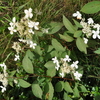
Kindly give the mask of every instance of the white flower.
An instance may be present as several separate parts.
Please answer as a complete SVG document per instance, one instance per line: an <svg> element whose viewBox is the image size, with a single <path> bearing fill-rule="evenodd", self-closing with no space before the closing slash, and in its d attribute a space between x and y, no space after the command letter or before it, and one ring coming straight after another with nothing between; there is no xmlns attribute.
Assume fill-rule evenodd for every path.
<svg viewBox="0 0 100 100"><path fill-rule="evenodd" d="M33 16L32 12L32 8L29 8L27 11L25 8L24 12L25 14L25 18L32 18Z"/></svg>
<svg viewBox="0 0 100 100"><path fill-rule="evenodd" d="M80 12L78 11L72 15L74 16L72 17L77 17L77 19L82 19L82 17L80 16L82 16Z"/></svg>
<svg viewBox="0 0 100 100"><path fill-rule="evenodd" d="M10 21L10 26L15 27L16 23L16 18L14 16L11 23Z"/></svg>
<svg viewBox="0 0 100 100"><path fill-rule="evenodd" d="M77 63L78 65L79 61L75 61L75 63L74 61L72 65L71 63L71 67L75 67L77 70L78 66Z"/></svg>
<svg viewBox="0 0 100 100"><path fill-rule="evenodd" d="M70 62L71 60L67 54L63 60L66 61Z"/></svg>
<svg viewBox="0 0 100 100"><path fill-rule="evenodd" d="M7 28L11 31L10 32L11 36L14 32L17 32L17 30L12 26Z"/></svg>
<svg viewBox="0 0 100 100"><path fill-rule="evenodd" d="M42 30L43 33L48 33L48 31L50 28L45 29L44 27Z"/></svg>
<svg viewBox="0 0 100 100"><path fill-rule="evenodd" d="M32 43L34 42L30 40L27 40L27 44L31 46L29 47L35 49L35 47L37 44L36 43Z"/></svg>
<svg viewBox="0 0 100 100"><path fill-rule="evenodd" d="M88 42L88 39L87 38L83 38L85 44L89 43Z"/></svg>
<svg viewBox="0 0 100 100"><path fill-rule="evenodd" d="M2 68L3 66L5 71L7 69L7 65L6 67L5 63L1 64L0 65Z"/></svg>
<svg viewBox="0 0 100 100"><path fill-rule="evenodd" d="M37 44L32 42L30 44L30 48L36 49L35 48L36 45L37 47Z"/></svg>
<svg viewBox="0 0 100 100"><path fill-rule="evenodd" d="M27 30L30 31L28 32L34 34L34 31L31 29Z"/></svg>
<svg viewBox="0 0 100 100"><path fill-rule="evenodd" d="M88 24L93 24L94 22L92 18L88 18L87 21L88 19Z"/></svg>
<svg viewBox="0 0 100 100"><path fill-rule="evenodd" d="M18 53L17 55L15 55L14 61L20 60Z"/></svg>
<svg viewBox="0 0 100 100"><path fill-rule="evenodd" d="M77 72L79 71L77 71L74 73L75 79L80 80L80 77L83 75Z"/></svg>
<svg viewBox="0 0 100 100"><path fill-rule="evenodd" d="M93 39L97 39L96 38L100 39L100 37L99 33L100 33L97 29L97 31L94 30L92 31L93 35Z"/></svg>
<svg viewBox="0 0 100 100"><path fill-rule="evenodd" d="M100 30L100 25L98 24L96 24L92 27L97 28L97 32L98 31Z"/></svg>
<svg viewBox="0 0 100 100"><path fill-rule="evenodd" d="M58 62L57 57L54 57L53 59L52 57L53 63L57 63Z"/></svg>
<svg viewBox="0 0 100 100"><path fill-rule="evenodd" d="M62 72L63 73L59 73L63 79L64 76L64 73Z"/></svg>
<svg viewBox="0 0 100 100"><path fill-rule="evenodd" d="M18 55L19 51L21 51L21 45L20 47L19 42L14 42L12 47L15 51L16 49L16 51Z"/></svg>
<svg viewBox="0 0 100 100"><path fill-rule="evenodd" d="M6 91L6 88L2 86L0 86L0 88L2 88L1 92L4 93L2 92Z"/></svg>
<svg viewBox="0 0 100 100"><path fill-rule="evenodd" d="M35 30L39 30L38 26L39 24L39 22L35 22L32 21L28 22L28 26L31 28L35 27L34 28Z"/></svg>
<svg viewBox="0 0 100 100"><path fill-rule="evenodd" d="M59 66L55 66L55 68L58 72L59 69Z"/></svg>
<svg viewBox="0 0 100 100"><path fill-rule="evenodd" d="M2 81L3 86L6 87L8 85L8 81L6 77L4 77Z"/></svg>
<svg viewBox="0 0 100 100"><path fill-rule="evenodd" d="M14 78L14 83L17 84L19 82L15 79Z"/></svg>

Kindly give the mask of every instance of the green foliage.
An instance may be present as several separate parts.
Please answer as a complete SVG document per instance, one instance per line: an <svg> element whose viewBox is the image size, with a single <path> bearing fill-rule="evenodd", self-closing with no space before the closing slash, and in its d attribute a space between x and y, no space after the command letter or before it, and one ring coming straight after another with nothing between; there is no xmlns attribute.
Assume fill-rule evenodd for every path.
<svg viewBox="0 0 100 100"><path fill-rule="evenodd" d="M66 30L67 28L69 32L73 34L76 30L75 28L67 18L63 15L63 23L66 28Z"/></svg>
<svg viewBox="0 0 100 100"><path fill-rule="evenodd" d="M51 27L51 31L48 33L46 34L53 34L57 32L62 28L63 24L59 22L52 22L49 24Z"/></svg>
<svg viewBox="0 0 100 100"><path fill-rule="evenodd" d="M82 31L80 29L78 32L77 30L74 34L74 37L78 38L79 37L82 35Z"/></svg>
<svg viewBox="0 0 100 100"><path fill-rule="evenodd" d="M63 34L59 34L59 35L61 39L66 41L67 42L71 42L75 39L67 34L61 35Z"/></svg>
<svg viewBox="0 0 100 100"><path fill-rule="evenodd" d="M60 82L57 82L55 86L55 90L56 92L60 92L63 91L64 86L64 82L62 81L58 81Z"/></svg>
<svg viewBox="0 0 100 100"><path fill-rule="evenodd" d="M31 84L26 81L22 79L17 80L19 81L19 85L24 88L27 88L31 86Z"/></svg>
<svg viewBox="0 0 100 100"><path fill-rule="evenodd" d="M48 69L54 69L55 64L51 61L48 61L44 66Z"/></svg>
<svg viewBox="0 0 100 100"><path fill-rule="evenodd" d="M74 93L73 92L73 91L69 83L67 82L64 83L64 88L66 92Z"/></svg>
<svg viewBox="0 0 100 100"><path fill-rule="evenodd" d="M77 44L78 49L86 54L87 54L87 46L84 42L82 38L78 37L76 41L76 46Z"/></svg>
<svg viewBox="0 0 100 100"><path fill-rule="evenodd" d="M32 91L35 96L41 99L42 99L43 92L41 88L38 83L33 83L32 86Z"/></svg>
<svg viewBox="0 0 100 100"><path fill-rule="evenodd" d="M45 86L44 90L45 92L44 91L45 97L45 99L52 100L54 94L54 90L53 86L51 82L48 82Z"/></svg>
<svg viewBox="0 0 100 100"><path fill-rule="evenodd" d="M64 94L64 100L72 100L65 91Z"/></svg>
<svg viewBox="0 0 100 100"><path fill-rule="evenodd" d="M33 66L32 62L31 61L26 54L25 57L23 59L22 63L24 70L28 73L32 73L33 74L34 73Z"/></svg>
<svg viewBox="0 0 100 100"><path fill-rule="evenodd" d="M65 51L65 49L56 39L52 39L52 44L54 48L58 51L63 51L61 52Z"/></svg>
<svg viewBox="0 0 100 100"><path fill-rule="evenodd" d="M97 49L99 50L93 51L95 52L93 53L100 54L100 48Z"/></svg>
<svg viewBox="0 0 100 100"><path fill-rule="evenodd" d="M93 14L98 12L99 10L100 12L100 1L93 1L91 2L90 2L86 4L82 7L81 11L87 14Z"/></svg>

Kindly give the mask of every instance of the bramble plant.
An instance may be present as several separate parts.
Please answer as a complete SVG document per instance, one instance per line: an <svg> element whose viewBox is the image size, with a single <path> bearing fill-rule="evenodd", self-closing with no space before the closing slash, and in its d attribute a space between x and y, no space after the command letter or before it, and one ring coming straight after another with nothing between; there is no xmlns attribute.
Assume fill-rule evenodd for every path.
<svg viewBox="0 0 100 100"><path fill-rule="evenodd" d="M74 19L73 20L74 24L72 24L63 14L63 23L59 22L55 22L53 21L49 23L44 24L44 25L39 22L37 16L41 16L42 11L34 17L33 11L32 8L26 9L24 11L25 16L19 19L16 18L18 17L13 17L11 23L10 21L8 29L10 32L11 36L17 36L17 40L12 44L12 49L14 49L16 53L14 55L13 60L15 64L16 62L16 67L11 70L11 72L8 67L7 69L6 63L6 59L0 64L2 73L0 73L0 82L2 82L1 88L1 92L6 95L6 91L8 91L7 89L11 88L20 89L21 89L21 92L19 96L22 99L28 100L30 96L37 99L37 98L43 100L62 100L62 98L65 100L84 100L85 96L89 93L95 97L96 99L99 95L100 96L99 92L99 88L97 89L95 93L93 89L92 93L91 91L87 89L87 82L85 86L84 83L85 85L84 77L88 77L85 74L85 68L84 66L86 62L83 63L83 59L80 59L82 54L85 58L88 54L88 48L94 47L93 52L96 56L100 57L99 55L100 53L99 41L100 37L100 25L99 23L95 23L95 20L91 17L87 18L83 17L80 11L86 14L92 14L97 13L100 9L100 1L92 1L94 2L90 2L83 6L81 10L73 14ZM26 90L25 94L22 89L27 89L28 91L28 95ZM96 40L96 44L92 45L91 42L94 43ZM89 77L96 77L91 75L90 75ZM12 100L16 99L12 96ZM11 90L8 94L12 93ZM25 96L27 94L26 99L24 98ZM87 10L88 6L90 8ZM77 19L75 19L76 16ZM98 87L93 87L96 88Z"/></svg>

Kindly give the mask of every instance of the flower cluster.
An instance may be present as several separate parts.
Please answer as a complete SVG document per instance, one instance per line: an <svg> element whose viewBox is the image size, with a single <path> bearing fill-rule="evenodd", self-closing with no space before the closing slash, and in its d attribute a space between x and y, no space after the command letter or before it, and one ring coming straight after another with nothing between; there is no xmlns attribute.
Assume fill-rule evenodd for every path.
<svg viewBox="0 0 100 100"><path fill-rule="evenodd" d="M35 32L35 30L39 30L39 22L37 22L33 20L30 19L33 17L32 10L30 7L27 11L27 9L24 10L25 16L21 18L22 19L18 22L14 16L11 23L10 21L10 27L7 28L11 31L10 32L11 35L15 33L13 32L17 32L20 38L18 42L14 42L13 46L11 47L15 50L16 50L17 55L16 53L15 56L14 60L16 61L20 59L19 56L19 51L21 51L21 47L20 44L21 42L29 46L30 48L35 49L35 47L37 44L33 42L32 37L33 39L33 34L35 34L34 30Z"/></svg>
<svg viewBox="0 0 100 100"><path fill-rule="evenodd" d="M68 64L72 61L71 60L67 54L65 57L66 58L62 58L59 60L58 61L57 57L52 58L53 62L53 64L54 62L56 66L55 67L57 71L60 71L60 73L59 73L62 78L66 75L64 74L73 74L75 78L75 79L80 80L80 76L81 78L82 74L75 70L78 69L78 65L79 61L76 61L71 64Z"/></svg>
<svg viewBox="0 0 100 100"><path fill-rule="evenodd" d="M7 78L8 74L6 70L7 70L7 65L6 67L5 63L4 63L0 64L0 65L3 71L3 73L0 73L0 83L1 81L3 86L0 86L0 87L2 90L1 89L2 92L6 91L6 88L8 84L8 79Z"/></svg>
<svg viewBox="0 0 100 100"><path fill-rule="evenodd" d="M82 31L84 34L84 35L83 39L85 44L89 43L88 42L88 38L91 37L94 39L98 38L99 40L100 38L100 25L96 23L93 22L95 21L91 18L88 18L86 22L85 19L86 18L82 18L82 14L78 11L72 15L74 16L72 17L78 17L76 18L81 20L80 23L81 27L82 25Z"/></svg>

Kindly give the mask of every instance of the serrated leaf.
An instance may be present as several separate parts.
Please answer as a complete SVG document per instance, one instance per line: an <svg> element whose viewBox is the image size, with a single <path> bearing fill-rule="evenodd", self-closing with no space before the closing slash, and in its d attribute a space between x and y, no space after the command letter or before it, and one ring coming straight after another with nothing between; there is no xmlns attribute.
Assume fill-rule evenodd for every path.
<svg viewBox="0 0 100 100"><path fill-rule="evenodd" d="M57 32L62 28L63 24L59 22L52 22L50 23L51 29L51 31L46 34L53 34Z"/></svg>
<svg viewBox="0 0 100 100"><path fill-rule="evenodd" d="M99 50L93 51L95 52L93 53L100 54L100 48L97 49Z"/></svg>
<svg viewBox="0 0 100 100"><path fill-rule="evenodd" d="M26 55L23 60L22 63L24 70L28 73L32 73L33 74L34 73L33 68L32 62L31 61L28 57L27 55Z"/></svg>
<svg viewBox="0 0 100 100"><path fill-rule="evenodd" d="M93 1L91 2L90 2L86 4L82 7L81 11L87 14L93 14L98 12L99 10L100 12L100 1Z"/></svg>
<svg viewBox="0 0 100 100"><path fill-rule="evenodd" d="M56 69L54 68L52 69L48 69L47 72L47 76L54 77L56 74Z"/></svg>
<svg viewBox="0 0 100 100"><path fill-rule="evenodd" d="M32 85L30 83L22 79L19 79L19 83L18 83L21 87L26 88L30 87Z"/></svg>
<svg viewBox="0 0 100 100"><path fill-rule="evenodd" d="M54 65L53 61L48 61L44 66L48 69L54 69L55 67L55 63Z"/></svg>
<svg viewBox="0 0 100 100"><path fill-rule="evenodd" d="M65 81L64 86L65 91L73 93L73 91L71 87L67 81L66 83Z"/></svg>
<svg viewBox="0 0 100 100"><path fill-rule="evenodd" d="M71 42L75 39L74 38L68 35L69 34L63 35L59 34L60 38L66 41L67 42Z"/></svg>
<svg viewBox="0 0 100 100"><path fill-rule="evenodd" d="M52 39L52 44L54 48L58 51L65 51L65 49L56 39Z"/></svg>
<svg viewBox="0 0 100 100"><path fill-rule="evenodd" d="M64 82L62 81L60 81L56 83L55 88L56 93L57 92L61 92L63 90L64 86Z"/></svg>
<svg viewBox="0 0 100 100"><path fill-rule="evenodd" d="M63 15L63 22L64 26L68 29L69 32L73 34L76 30L75 28L67 18Z"/></svg>
<svg viewBox="0 0 100 100"><path fill-rule="evenodd" d="M87 49L86 48L88 47L84 42L82 38L78 37L76 41L77 48L82 52L85 52L83 53L87 54Z"/></svg>
<svg viewBox="0 0 100 100"><path fill-rule="evenodd" d="M43 92L40 86L38 85L40 84L33 83L32 86L32 91L34 95L38 98L42 99Z"/></svg>
<svg viewBox="0 0 100 100"><path fill-rule="evenodd" d="M64 93L64 97L63 95L64 100L72 100L65 91Z"/></svg>
<svg viewBox="0 0 100 100"><path fill-rule="evenodd" d="M76 38L81 36L82 35L82 31L80 30L81 31L77 31L74 33L74 37L76 37Z"/></svg>

